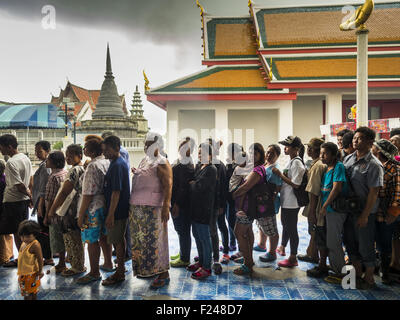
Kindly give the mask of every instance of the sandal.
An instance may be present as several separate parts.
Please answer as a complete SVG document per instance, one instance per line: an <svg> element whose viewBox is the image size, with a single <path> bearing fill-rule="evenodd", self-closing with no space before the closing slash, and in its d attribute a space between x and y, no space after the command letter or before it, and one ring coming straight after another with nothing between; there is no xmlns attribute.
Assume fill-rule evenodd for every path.
<svg viewBox="0 0 400 320"><path fill-rule="evenodd" d="M313 268L306 271L307 276L309 277L318 278L324 278L329 276L328 270L330 269L326 268L322 268L319 266L317 266Z"/></svg>
<svg viewBox="0 0 400 320"><path fill-rule="evenodd" d="M243 264L244 261L244 257L240 257L234 260L235 263Z"/></svg>
<svg viewBox="0 0 400 320"><path fill-rule="evenodd" d="M230 260L230 259L229 255L225 254L223 254L222 259L221 257L220 263L225 264L229 264Z"/></svg>
<svg viewBox="0 0 400 320"><path fill-rule="evenodd" d="M80 271L76 271L71 268L69 269L67 269L61 272L61 276L66 277L68 277L84 273L87 270L85 266L84 270Z"/></svg>
<svg viewBox="0 0 400 320"><path fill-rule="evenodd" d="M298 262L297 261L293 263L288 259L286 259L284 260L279 262L278 265L280 267L284 267L289 268L293 267L298 266Z"/></svg>
<svg viewBox="0 0 400 320"><path fill-rule="evenodd" d="M110 268L105 267L104 265L101 265L99 266L100 270L107 272L114 272L116 269L116 267Z"/></svg>
<svg viewBox="0 0 400 320"><path fill-rule="evenodd" d="M278 248L277 247L276 252L281 256L286 256L286 253L283 251L282 251Z"/></svg>
<svg viewBox="0 0 400 320"><path fill-rule="evenodd" d="M246 265L242 264L239 268L233 270L233 273L237 275L251 275L253 271L251 270L253 269L249 269Z"/></svg>
<svg viewBox="0 0 400 320"><path fill-rule="evenodd" d="M272 254L269 252L268 252L264 255L259 256L259 260L262 262L272 262L276 260L277 258L276 254Z"/></svg>
<svg viewBox="0 0 400 320"><path fill-rule="evenodd" d="M198 262L194 262L196 263L193 263L186 267L186 270L193 272L194 272L201 267L200 263Z"/></svg>
<svg viewBox="0 0 400 320"><path fill-rule="evenodd" d="M158 276L157 278L153 280L151 284L150 289L158 289L163 287L169 284L170 280L169 276L168 278L160 279Z"/></svg>
<svg viewBox="0 0 400 320"><path fill-rule="evenodd" d="M10 261L4 264L3 263L3 267L7 268L11 268L19 266L18 265L18 260L10 260Z"/></svg>
<svg viewBox="0 0 400 320"><path fill-rule="evenodd" d="M46 266L47 265L54 266L55 264L53 260L54 259L47 259L49 260L44 260L44 261L43 265Z"/></svg>
<svg viewBox="0 0 400 320"><path fill-rule="evenodd" d="M67 270L67 267L65 266L57 266L59 265L55 266L55 268L56 274L60 274L66 270Z"/></svg>
<svg viewBox="0 0 400 320"><path fill-rule="evenodd" d="M253 249L254 251L261 252L265 252L268 250L266 248L262 248L257 244Z"/></svg>
<svg viewBox="0 0 400 320"><path fill-rule="evenodd" d="M208 270L200 267L198 270L191 275L191 278L197 280L201 280L206 278L210 276L211 276L211 270Z"/></svg>
<svg viewBox="0 0 400 320"><path fill-rule="evenodd" d="M242 255L240 252L238 252L230 256L230 260L235 260L243 256Z"/></svg>
<svg viewBox="0 0 400 320"><path fill-rule="evenodd" d="M342 283L343 277L346 275L344 274L331 274L324 278L324 281L328 283L333 284L340 285Z"/></svg>
<svg viewBox="0 0 400 320"><path fill-rule="evenodd" d="M77 279L76 283L79 284L86 285L84 284L89 284L89 283L98 281L102 279L102 277L101 276L97 277L94 277L89 274L88 274L84 276L78 279Z"/></svg>
<svg viewBox="0 0 400 320"><path fill-rule="evenodd" d="M121 276L117 276L115 272L114 274L102 281L102 285L105 286L109 286L125 281L125 275Z"/></svg>

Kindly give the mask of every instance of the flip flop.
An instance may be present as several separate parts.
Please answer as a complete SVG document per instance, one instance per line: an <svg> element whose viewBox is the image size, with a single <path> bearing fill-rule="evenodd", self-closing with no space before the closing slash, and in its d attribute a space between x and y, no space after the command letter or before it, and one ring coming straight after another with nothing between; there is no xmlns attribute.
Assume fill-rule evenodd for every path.
<svg viewBox="0 0 400 320"><path fill-rule="evenodd" d="M268 250L266 248L262 248L258 245L256 245L253 249L254 251L261 252L265 252Z"/></svg>
<svg viewBox="0 0 400 320"><path fill-rule="evenodd" d="M153 280L151 285L150 288L155 290L163 287L169 284L170 280L170 278L169 277L164 279L160 279L158 276L157 278Z"/></svg>
<svg viewBox="0 0 400 320"><path fill-rule="evenodd" d="M3 267L8 268L13 268L18 266L18 264L17 260L10 260L10 261L4 264L3 263Z"/></svg>
<svg viewBox="0 0 400 320"><path fill-rule="evenodd" d="M237 275L250 275L252 274L252 270L247 267L247 266L243 264L238 268L233 270L233 273Z"/></svg>
<svg viewBox="0 0 400 320"><path fill-rule="evenodd" d="M89 283L98 281L102 279L102 277L101 276L97 277L98 278L92 276L89 274L86 275L76 280L76 284L83 284L81 285L89 284Z"/></svg>
<svg viewBox="0 0 400 320"><path fill-rule="evenodd" d="M110 268L104 267L104 265L100 265L99 268L103 271L108 272L112 272L116 270L116 267Z"/></svg>
<svg viewBox="0 0 400 320"><path fill-rule="evenodd" d="M67 270L67 267L66 266L62 267L58 267L56 266L55 268L56 274L60 274L66 270Z"/></svg>
<svg viewBox="0 0 400 320"><path fill-rule="evenodd" d="M46 261L45 260L43 265L46 266L46 265L55 266L55 263L52 259L51 262Z"/></svg>
<svg viewBox="0 0 400 320"><path fill-rule="evenodd" d="M109 286L125 281L125 276L121 277L118 277L114 274L102 281L102 285L105 286Z"/></svg>
<svg viewBox="0 0 400 320"><path fill-rule="evenodd" d="M62 272L61 271L61 276L66 277L70 277L76 275L81 274L85 272L86 272L86 268L85 267L83 271L76 271L71 268L69 269L67 269Z"/></svg>

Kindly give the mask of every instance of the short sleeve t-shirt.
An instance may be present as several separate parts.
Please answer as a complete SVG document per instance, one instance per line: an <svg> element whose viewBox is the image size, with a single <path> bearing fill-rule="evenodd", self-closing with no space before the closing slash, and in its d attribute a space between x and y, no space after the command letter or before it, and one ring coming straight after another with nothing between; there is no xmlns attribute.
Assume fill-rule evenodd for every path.
<svg viewBox="0 0 400 320"><path fill-rule="evenodd" d="M120 154L122 158L126 163L129 169L130 165L130 160L128 151L123 147L121 145L120 150Z"/></svg>
<svg viewBox="0 0 400 320"><path fill-rule="evenodd" d="M256 183L259 184L263 183L263 178L265 174L265 169L263 165L259 165L261 166L257 166L251 171L259 175L259 181ZM243 211L246 212L247 212L248 208L248 196L246 193L243 203Z"/></svg>
<svg viewBox="0 0 400 320"><path fill-rule="evenodd" d="M362 203L366 204L370 188L375 188L383 186L383 181L384 171L381 162L370 152L361 158L357 160L357 153L355 152L344 159L343 163L347 171L351 184L352 188L357 195L359 196ZM379 204L379 197L370 213L374 214L377 212Z"/></svg>
<svg viewBox="0 0 400 320"><path fill-rule="evenodd" d="M130 196L129 179L129 169L126 163L122 157L118 157L118 158L110 162L109 168L105 176L104 183L104 193L106 205L107 215L110 206L111 198L113 191L120 191L120 195L118 204L116 209L114 215L115 220L119 220L128 218L129 212L129 200Z"/></svg>
<svg viewBox="0 0 400 320"><path fill-rule="evenodd" d="M5 170L6 180L6 187L4 193L4 197L3 202L17 202L26 200L30 200L28 196L18 191L16 185L23 184L28 188L30 180L32 173L32 167L31 163L29 159L26 155L22 153L18 153L13 156L7 161Z"/></svg>
<svg viewBox="0 0 400 320"><path fill-rule="evenodd" d="M290 160L290 161L285 170L287 170L287 176L293 183L300 186L306 169L302 162L299 158L294 158ZM281 204L282 208L295 209L299 208L298 202L293 190L293 187L283 181L280 194L281 200Z"/></svg>
<svg viewBox="0 0 400 320"><path fill-rule="evenodd" d="M272 170L274 167L278 169L279 169L279 165L276 163L272 165L271 165L266 168L266 178L267 182L269 182L278 186L282 186L282 179L278 176L273 173ZM275 211L276 215L279 211L280 205L280 194L278 193L274 201Z"/></svg>
<svg viewBox="0 0 400 320"><path fill-rule="evenodd" d="M334 169L327 171L323 176L321 186L321 195L322 205L326 202L333 188L333 182L343 182L341 194L346 195L348 191L347 181L345 172L345 168L342 162L337 162ZM335 212L330 205L327 208L327 212Z"/></svg>

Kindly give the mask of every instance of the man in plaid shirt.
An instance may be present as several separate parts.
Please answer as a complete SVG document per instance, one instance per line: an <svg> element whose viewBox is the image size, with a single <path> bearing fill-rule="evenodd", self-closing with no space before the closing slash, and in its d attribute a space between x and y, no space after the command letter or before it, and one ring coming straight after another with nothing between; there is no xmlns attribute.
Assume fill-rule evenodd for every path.
<svg viewBox="0 0 400 320"><path fill-rule="evenodd" d="M46 167L51 169L52 171L47 183L45 196L46 212L44 223L45 224L49 225L50 248L53 254L58 253L59 255L59 262L56 267L55 265L56 273L62 273L66 269L65 260L65 248L61 224L61 218L57 215L49 216L49 212L63 181L64 181L68 171L64 170L65 162L64 154L60 151L56 151L49 154L49 155L46 161Z"/></svg>
<svg viewBox="0 0 400 320"><path fill-rule="evenodd" d="M374 143L373 152L383 165L384 169L384 183L379 192L379 207L376 219L376 243L380 256L381 260L382 282L386 284L390 284L391 280L389 276L389 268L391 260L392 248L392 240L396 224L395 222L398 218L400 214L400 165L394 158L398 151L397 147L395 146L387 140L382 139Z"/></svg>

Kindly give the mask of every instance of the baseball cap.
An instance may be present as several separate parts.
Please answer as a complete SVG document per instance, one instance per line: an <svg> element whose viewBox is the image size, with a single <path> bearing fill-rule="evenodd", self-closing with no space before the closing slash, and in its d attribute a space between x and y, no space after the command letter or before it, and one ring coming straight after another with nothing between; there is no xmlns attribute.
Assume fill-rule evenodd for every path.
<svg viewBox="0 0 400 320"><path fill-rule="evenodd" d="M395 160L395 157L398 153L398 148L394 145L388 140L384 139L380 139L379 141L375 142L374 143L374 144L385 157L392 160Z"/></svg>
<svg viewBox="0 0 400 320"><path fill-rule="evenodd" d="M302 142L300 138L296 136L288 136L285 140L281 141L277 142L285 146L297 147L301 147L302 143Z"/></svg>
<svg viewBox="0 0 400 320"><path fill-rule="evenodd" d="M312 148L319 149L324 142L325 144L325 141L319 138L313 138L307 143L305 144Z"/></svg>

